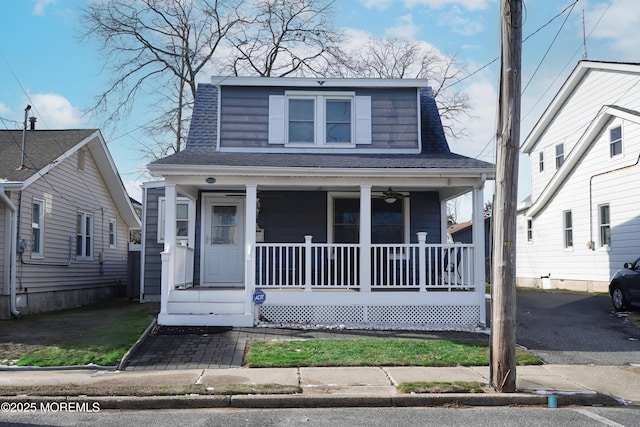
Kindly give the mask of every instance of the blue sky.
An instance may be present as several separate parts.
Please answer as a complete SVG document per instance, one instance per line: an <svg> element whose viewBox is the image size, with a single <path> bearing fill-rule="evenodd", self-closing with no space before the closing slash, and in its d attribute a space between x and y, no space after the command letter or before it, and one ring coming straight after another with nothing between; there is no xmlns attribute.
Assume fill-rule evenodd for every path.
<svg viewBox="0 0 640 427"><path fill-rule="evenodd" d="M105 87L108 77L102 69L95 43L78 40L80 8L90 0L0 0L1 8L0 41L0 125L2 129L21 129L26 104L31 104L40 129L101 127L99 118L86 116L82 113ZM463 119L468 137L449 140L452 151L494 163L495 149L494 140L499 61L481 69L499 56L500 0L338 0L336 4L335 25L346 32L352 45L363 43L370 37L396 36L418 41L449 55L454 55L462 62L466 74L474 74L458 85L472 98L472 117ZM522 46L522 84L528 86L522 97L522 134L524 138L583 54L582 16L584 12L588 60L640 62L640 2L636 0L529 0L524 2L524 37L534 34ZM148 180L142 173L146 163L137 147L147 139L140 127L148 122L147 105L142 99L129 118L114 131L102 130L122 178L130 189L137 182ZM528 195L528 163L521 160L519 199ZM555 16L575 3L571 13L566 12L554 20ZM139 197L139 192L131 190L133 197ZM209 76L203 74L202 81L209 81Z"/></svg>

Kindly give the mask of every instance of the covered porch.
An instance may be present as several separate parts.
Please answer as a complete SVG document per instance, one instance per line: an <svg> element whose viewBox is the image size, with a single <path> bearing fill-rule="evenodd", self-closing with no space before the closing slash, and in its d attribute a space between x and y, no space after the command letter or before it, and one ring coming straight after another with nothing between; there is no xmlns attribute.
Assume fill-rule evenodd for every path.
<svg viewBox="0 0 640 427"><path fill-rule="evenodd" d="M475 173L448 176L411 176L361 177L263 176L248 183L247 178L234 175L165 176L164 249L162 253L161 308L158 322L165 325L288 326L344 325L348 326L422 328L472 328L485 324L484 228L474 228L473 244L461 244L447 241L447 200L465 193L472 194L473 223L483 223L483 192L486 176ZM283 241L277 228L262 225L268 221L265 203L269 195L293 190L301 194L313 192L326 199L326 211L319 215L324 223L308 227L310 231L294 241ZM379 226L375 208L386 189L393 187L403 196L397 202L405 220L397 226L400 234L389 241L394 234L387 225ZM357 200L357 227L350 228L354 242L345 243L343 224L333 218L337 211L335 200L346 197ZM180 221L175 202L186 197L190 203L187 239L176 238ZM207 249L217 232L226 239L237 239L237 248L221 256L219 251ZM242 274L237 280L216 275L210 271L233 265L236 254ZM238 211L224 220L232 223L221 225L215 217L217 205L238 207ZM304 230L293 218L304 214L294 207L278 213L283 222ZM434 193L437 206L434 213L423 210L420 197L424 192ZM212 257L223 260L214 264ZM384 231L377 236L375 229Z"/></svg>

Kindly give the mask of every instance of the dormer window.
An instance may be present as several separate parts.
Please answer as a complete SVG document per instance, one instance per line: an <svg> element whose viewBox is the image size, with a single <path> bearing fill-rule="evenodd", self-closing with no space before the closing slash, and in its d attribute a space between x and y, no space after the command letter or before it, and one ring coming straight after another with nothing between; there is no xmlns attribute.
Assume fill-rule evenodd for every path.
<svg viewBox="0 0 640 427"><path fill-rule="evenodd" d="M352 147L356 144L371 144L371 101L369 96L356 96L354 92L322 92L286 91L284 96L278 95L269 96L269 143L297 147Z"/></svg>

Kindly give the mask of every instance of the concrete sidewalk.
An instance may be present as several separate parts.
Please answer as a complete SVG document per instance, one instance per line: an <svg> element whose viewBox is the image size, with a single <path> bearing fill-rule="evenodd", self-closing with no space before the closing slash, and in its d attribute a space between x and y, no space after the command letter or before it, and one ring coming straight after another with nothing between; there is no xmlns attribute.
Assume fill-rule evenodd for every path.
<svg viewBox="0 0 640 427"><path fill-rule="evenodd" d="M543 365L539 366L518 366L517 371L517 393L502 394L491 391L484 393L436 394L402 394L395 387L404 382L426 381L437 382L472 381L489 385L489 367L428 368L418 367L376 367L260 369L248 368L156 370L132 371L60 370L5 370L0 375L0 388L21 390L19 395L0 397L0 401L72 401L99 402L102 409L196 408L201 407L253 407L257 408L312 407L415 406L464 405L475 406L533 405L547 406L550 395L554 395L558 406L640 404L640 367L621 366L561 365ZM271 386L278 385L296 391L292 394L263 394L215 395L215 391L232 385ZM208 394L157 395L138 397L132 392L139 388L163 390L187 389L192 386L204 387ZM30 390L47 388L65 392L48 396L33 396ZM109 396L92 396L91 390L109 391Z"/></svg>

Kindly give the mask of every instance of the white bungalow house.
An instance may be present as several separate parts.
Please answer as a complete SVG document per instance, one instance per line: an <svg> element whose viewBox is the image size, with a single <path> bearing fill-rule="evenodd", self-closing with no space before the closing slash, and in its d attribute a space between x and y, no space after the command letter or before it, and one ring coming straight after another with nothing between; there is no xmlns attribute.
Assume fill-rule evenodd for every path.
<svg viewBox="0 0 640 427"><path fill-rule="evenodd" d="M640 64L587 61L580 61L524 142L521 151L531 157L531 196L520 206L518 220L517 253L517 284L521 286L605 292L612 274L626 262L636 260L640 255L640 130Z"/></svg>
<svg viewBox="0 0 640 427"><path fill-rule="evenodd" d="M128 284L127 260L129 248L129 230L140 229L140 220L133 207L100 131L96 129L50 130L0 130L0 319L41 312L76 307L114 296Z"/></svg>
<svg viewBox="0 0 640 427"><path fill-rule="evenodd" d="M216 77L211 84L199 84L187 145L183 151L149 164L150 174L162 179L144 186L143 247L141 300L161 300L160 325L222 325L237 326L299 324L326 324L400 326L476 327L485 323L483 228L474 229L474 243L453 245L446 242L446 200L472 192L475 221L482 222L484 181L494 178L494 165L450 153L435 102L424 80L400 80Z"/></svg>

